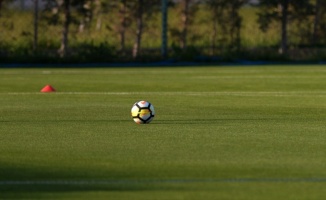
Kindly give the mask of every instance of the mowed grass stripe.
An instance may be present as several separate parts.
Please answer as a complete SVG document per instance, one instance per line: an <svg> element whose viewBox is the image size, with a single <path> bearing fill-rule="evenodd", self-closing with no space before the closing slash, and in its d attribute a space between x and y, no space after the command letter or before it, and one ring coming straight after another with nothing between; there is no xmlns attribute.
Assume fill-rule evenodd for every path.
<svg viewBox="0 0 326 200"><path fill-rule="evenodd" d="M0 181L0 185L95 185L118 184L146 184L150 183L154 184L165 183L211 183L209 182L216 183L248 183L255 182L259 183L278 182L282 183L287 182L297 182L295 183L304 182L326 182L326 178L239 178L232 179L169 179L163 180L165 179L135 180L47 180L35 181L31 180L17 181L18 180L13 181L7 180L9 181Z"/></svg>
<svg viewBox="0 0 326 200"><path fill-rule="evenodd" d="M163 96L167 95L186 96L224 96L222 95L229 96L310 96L319 97L326 96L326 91L292 91L284 92L286 91L272 92L265 91L251 92L240 92L242 91L234 92L159 92L155 91L157 92L55 92L51 94L56 95L159 95ZM45 95L44 93L38 92L2 92L4 93L0 93L0 95Z"/></svg>

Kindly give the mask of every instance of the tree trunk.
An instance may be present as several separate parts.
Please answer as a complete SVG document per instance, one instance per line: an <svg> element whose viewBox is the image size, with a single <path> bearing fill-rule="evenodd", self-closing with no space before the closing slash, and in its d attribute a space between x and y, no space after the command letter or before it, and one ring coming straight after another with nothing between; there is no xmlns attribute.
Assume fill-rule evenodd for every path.
<svg viewBox="0 0 326 200"><path fill-rule="evenodd" d="M212 48L211 46L212 50L212 55L215 56L216 44L217 34L218 30L217 26L218 28L218 22L216 16L213 21L213 27L212 42Z"/></svg>
<svg viewBox="0 0 326 200"><path fill-rule="evenodd" d="M321 0L317 0L316 2L315 9L315 15L313 29L312 40L312 44L315 45L316 45L318 40L319 40L319 36L318 31L319 27L320 15L321 13L320 12Z"/></svg>
<svg viewBox="0 0 326 200"><path fill-rule="evenodd" d="M281 10L281 46L279 50L279 53L282 54L286 54L287 52L287 31L288 13L288 8L289 0L284 0L283 2L279 4L279 6Z"/></svg>
<svg viewBox="0 0 326 200"><path fill-rule="evenodd" d="M101 5L101 1L99 0L95 0L96 12L96 18L97 16L96 25L96 31L100 31L102 26L102 18Z"/></svg>
<svg viewBox="0 0 326 200"><path fill-rule="evenodd" d="M188 31L189 17L189 13L190 1L192 0L183 0L182 5L182 23L181 38L180 45L182 49L186 49L187 47L187 35Z"/></svg>
<svg viewBox="0 0 326 200"><path fill-rule="evenodd" d="M167 58L168 54L168 37L167 33L168 29L168 0L162 0L162 41L161 50L161 54L163 58Z"/></svg>
<svg viewBox="0 0 326 200"><path fill-rule="evenodd" d="M122 53L125 49L125 30L121 30L119 34L120 36L120 51L122 51Z"/></svg>
<svg viewBox="0 0 326 200"><path fill-rule="evenodd" d="M38 40L38 25L39 21L38 17L39 7L38 3L39 5L39 0L34 0L34 33L33 48L35 52L37 50Z"/></svg>
<svg viewBox="0 0 326 200"><path fill-rule="evenodd" d="M2 5L2 4L4 0L0 0L0 15L1 17Z"/></svg>
<svg viewBox="0 0 326 200"><path fill-rule="evenodd" d="M21 10L25 10L25 0L20 0L20 8Z"/></svg>
<svg viewBox="0 0 326 200"><path fill-rule="evenodd" d="M133 58L137 58L138 57L141 44L142 35L143 29L143 0L138 0L138 4L137 19L137 27L136 36L136 40L133 47Z"/></svg>
<svg viewBox="0 0 326 200"><path fill-rule="evenodd" d="M126 0L124 0L121 2L121 6L119 11L120 17L120 24L118 29L119 29L120 44L120 50L123 52L125 49L125 35L127 23L127 16L126 18L127 7Z"/></svg>
<svg viewBox="0 0 326 200"><path fill-rule="evenodd" d="M69 27L71 18L70 20L70 16L71 14L70 11L70 0L64 0L64 22L63 26L62 37L61 46L59 50L59 53L61 57L65 57L67 55L68 41Z"/></svg>
<svg viewBox="0 0 326 200"><path fill-rule="evenodd" d="M93 12L92 8L93 2L89 0L85 1L84 2L82 5L84 10L83 17L81 19L79 26L79 33L83 33L85 30L89 30L91 26L91 24L93 17Z"/></svg>
<svg viewBox="0 0 326 200"><path fill-rule="evenodd" d="M242 20L240 16L239 15L239 11L241 6L241 2L237 1L236 2L232 4L232 13L234 17L234 23L233 23L235 31L235 39L234 44L237 52L239 52L241 47L241 26Z"/></svg>

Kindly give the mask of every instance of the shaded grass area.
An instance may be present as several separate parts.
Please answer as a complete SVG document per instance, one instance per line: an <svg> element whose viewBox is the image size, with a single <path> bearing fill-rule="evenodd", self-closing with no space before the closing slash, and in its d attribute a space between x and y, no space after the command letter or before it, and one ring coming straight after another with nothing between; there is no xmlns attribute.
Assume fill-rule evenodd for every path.
<svg viewBox="0 0 326 200"><path fill-rule="evenodd" d="M174 199L214 199L218 198L227 199L272 199L279 198L302 199L322 199L323 183L251 183L213 183L191 184L193 183L182 184L178 183L168 184L150 184L130 185L126 184L120 185L119 184L93 187L77 186L56 187L54 190L54 187L25 187L26 191L21 191L15 195L6 195L7 198L15 198L19 197L24 198L28 197L33 198L37 198L72 199L86 199L91 198L104 199L108 198L117 199L167 199L165 198ZM297 192L283 192L284 188L286 188L291 191L295 190ZM230 196L230 192L236 192L236 195ZM302 190L297 190L297 188L305 188Z"/></svg>
<svg viewBox="0 0 326 200"><path fill-rule="evenodd" d="M199 67L167 68L57 69L0 69L0 76L0 182L0 198L29 198L88 199L92 198L139 199L273 199L277 198L296 199L321 199L325 197L325 145L326 95L325 86L326 68L322 66L305 66L299 67L287 66L275 67ZM155 107L157 115L150 125L136 125L130 117L130 110L133 103L144 99L150 101ZM38 91L46 84L51 84L57 89L57 93L43 94Z"/></svg>

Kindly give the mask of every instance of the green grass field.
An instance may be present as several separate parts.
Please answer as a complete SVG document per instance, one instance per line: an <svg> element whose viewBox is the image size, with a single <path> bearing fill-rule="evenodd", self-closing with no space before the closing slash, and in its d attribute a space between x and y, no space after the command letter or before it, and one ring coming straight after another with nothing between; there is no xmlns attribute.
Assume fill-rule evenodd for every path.
<svg viewBox="0 0 326 200"><path fill-rule="evenodd" d="M235 66L223 67L135 68L7 69L0 69L0 199L147 199L175 199L179 200L204 199L326 199L326 66L275 66L239 67ZM132 121L130 114L131 105L138 100L148 100L155 106L156 116L152 123L147 125L138 125ZM54 93L40 93L40 89L47 84L51 84L58 91Z"/></svg>

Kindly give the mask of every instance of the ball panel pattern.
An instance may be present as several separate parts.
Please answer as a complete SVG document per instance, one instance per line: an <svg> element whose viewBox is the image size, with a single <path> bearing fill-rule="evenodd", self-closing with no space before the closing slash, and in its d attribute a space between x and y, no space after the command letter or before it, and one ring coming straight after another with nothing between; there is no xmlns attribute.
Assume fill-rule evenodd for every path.
<svg viewBox="0 0 326 200"><path fill-rule="evenodd" d="M152 104L146 101L139 101L134 104L131 110L131 115L134 121L139 124L143 124L150 123L153 119L155 115L155 113L154 108Z"/></svg>

